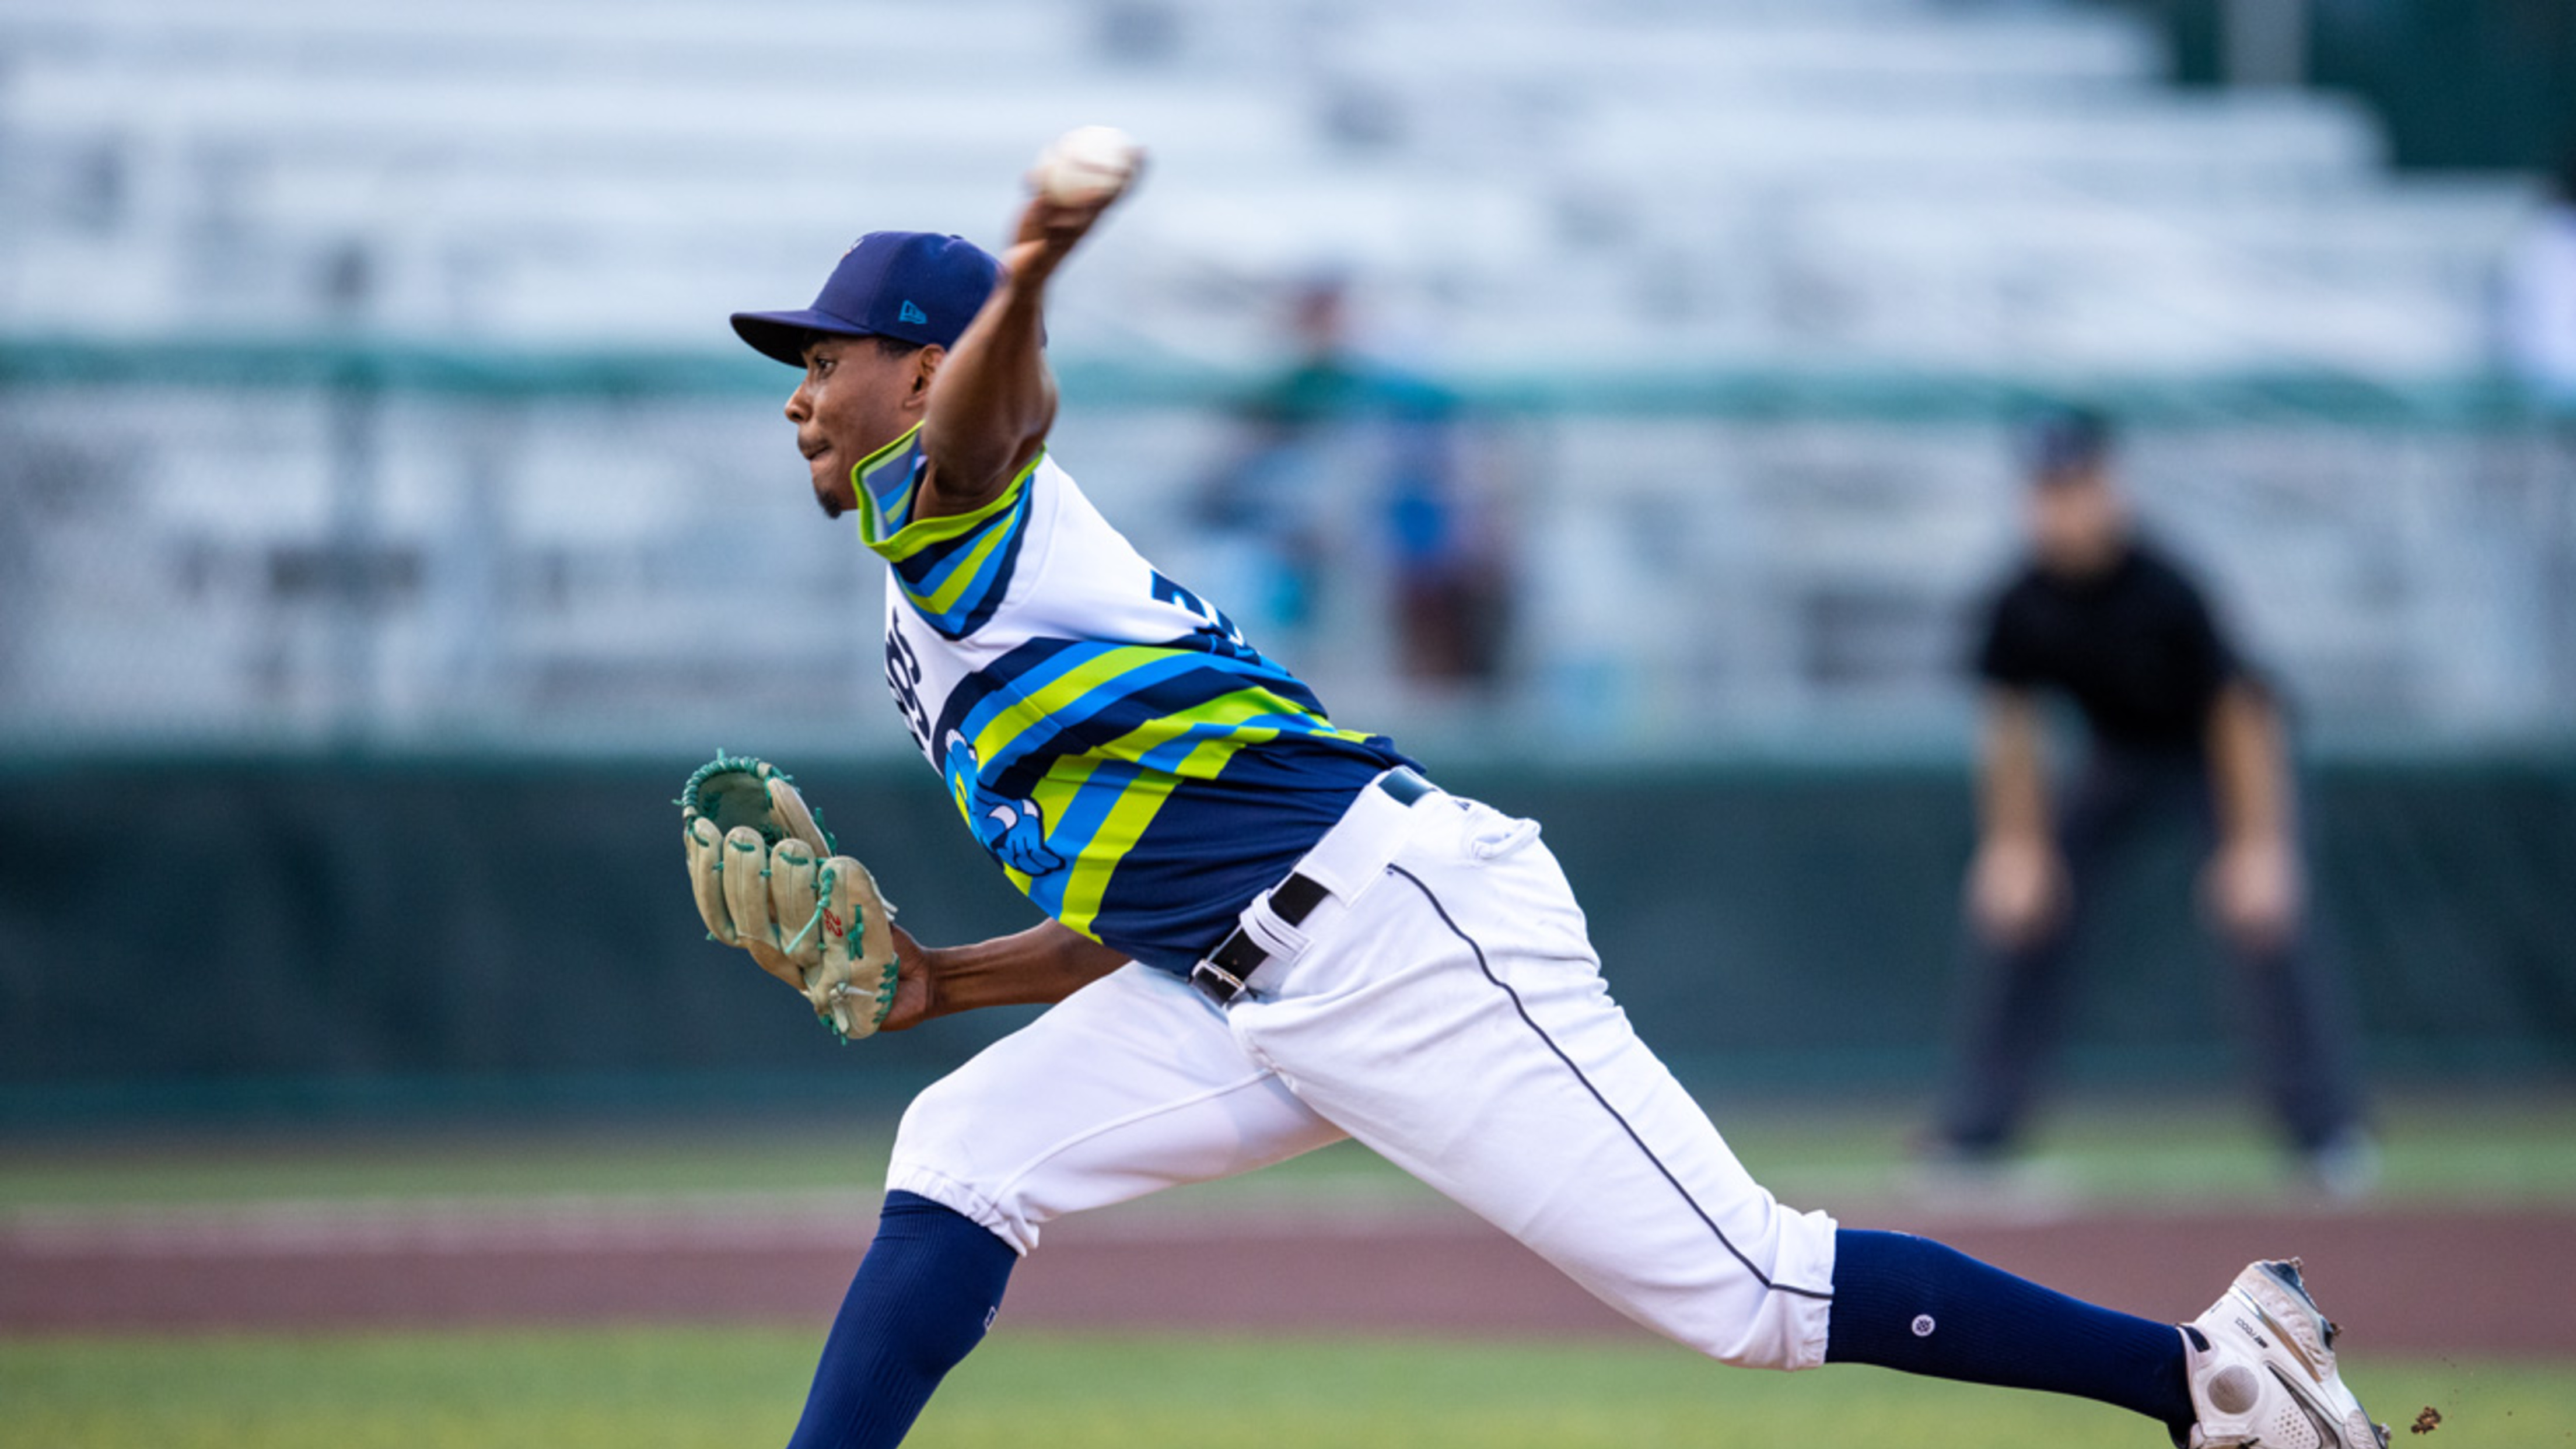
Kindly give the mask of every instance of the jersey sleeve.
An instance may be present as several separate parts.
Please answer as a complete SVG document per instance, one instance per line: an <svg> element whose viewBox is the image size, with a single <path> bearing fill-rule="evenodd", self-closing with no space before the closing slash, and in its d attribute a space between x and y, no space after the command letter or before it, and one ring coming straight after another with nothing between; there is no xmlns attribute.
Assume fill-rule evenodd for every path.
<svg viewBox="0 0 2576 1449"><path fill-rule="evenodd" d="M1973 673L1988 684L2025 690L2044 683L2045 668L2033 641L2029 615L2034 602L2018 580L2001 591L1987 607L1971 662Z"/></svg>
<svg viewBox="0 0 2576 1449"><path fill-rule="evenodd" d="M1033 477L1043 456L1032 460L997 497L970 513L915 520L911 515L927 465L918 427L857 466L856 474L861 542L891 565L896 587L906 603L933 629L948 639L964 639L988 622L1009 592L1028 528Z"/></svg>
<svg viewBox="0 0 2576 1449"><path fill-rule="evenodd" d="M2185 691L2192 718L2205 718L2223 689L2241 672L2242 666L2226 636L2207 597L2197 586L2178 572L2172 577L2175 585L2170 621L2174 634L2177 687Z"/></svg>

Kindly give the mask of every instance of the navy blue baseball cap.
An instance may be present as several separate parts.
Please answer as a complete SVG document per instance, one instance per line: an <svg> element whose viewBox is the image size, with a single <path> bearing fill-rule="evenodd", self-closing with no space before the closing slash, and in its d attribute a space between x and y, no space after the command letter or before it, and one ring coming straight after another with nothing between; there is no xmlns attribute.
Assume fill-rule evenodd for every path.
<svg viewBox="0 0 2576 1449"><path fill-rule="evenodd" d="M815 334L891 337L920 344L953 347L998 282L1001 267L996 257L960 237L930 233L882 231L864 235L843 255L810 308L791 311L733 313L730 322L739 336L762 354L793 366L804 367L803 349Z"/></svg>
<svg viewBox="0 0 2576 1449"><path fill-rule="evenodd" d="M2030 479L2042 485L2071 480L2081 472L2105 461L2114 447L2114 430L2111 421L2102 413L2083 407L2054 407L2024 422L2019 451Z"/></svg>

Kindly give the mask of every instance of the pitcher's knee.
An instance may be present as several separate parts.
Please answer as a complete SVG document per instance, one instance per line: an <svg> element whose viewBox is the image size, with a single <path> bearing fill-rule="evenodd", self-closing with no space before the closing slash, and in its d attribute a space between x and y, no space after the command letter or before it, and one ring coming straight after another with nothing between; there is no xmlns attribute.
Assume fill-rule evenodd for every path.
<svg viewBox="0 0 2576 1449"><path fill-rule="evenodd" d="M977 1113L969 1100L974 1094L952 1076L932 1085L912 1101L901 1119L888 1171L887 1190L911 1192L965 1216L989 1230L1023 1256L1036 1246L1037 1230L1015 1188L1016 1171L998 1164L977 1148L988 1139L976 1130Z"/></svg>

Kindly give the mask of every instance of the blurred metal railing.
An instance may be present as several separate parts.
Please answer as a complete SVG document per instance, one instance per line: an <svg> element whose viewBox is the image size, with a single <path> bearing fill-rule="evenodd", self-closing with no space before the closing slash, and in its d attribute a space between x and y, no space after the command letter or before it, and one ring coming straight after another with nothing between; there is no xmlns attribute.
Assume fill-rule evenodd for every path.
<svg viewBox="0 0 2576 1449"><path fill-rule="evenodd" d="M1234 609L1261 642L1315 680L1342 719L1452 751L1511 759L1951 749L1966 711L1957 667L1974 604L2015 547L2010 423L2039 400L2076 398L2112 410L2127 426L2126 471L2149 524L2181 544L2326 738L2402 745L2566 738L2576 733L2576 421L2485 379L2401 387L2317 374L2082 381L1792 371L1440 376L1310 425L1284 450L1244 413L1263 380L1133 361L1072 359L1057 454L1159 563ZM784 369L722 354L524 351L340 339L0 342L0 737L13 749L699 750L721 743L858 755L904 747L878 689L877 571L845 530L820 524L775 405L792 381ZM1508 620L1500 646L1457 670L1422 666L1423 611L1447 608ZM1450 539L1482 540L1486 589L1426 600L1425 516ZM1257 524L1223 500L1256 489Z"/></svg>

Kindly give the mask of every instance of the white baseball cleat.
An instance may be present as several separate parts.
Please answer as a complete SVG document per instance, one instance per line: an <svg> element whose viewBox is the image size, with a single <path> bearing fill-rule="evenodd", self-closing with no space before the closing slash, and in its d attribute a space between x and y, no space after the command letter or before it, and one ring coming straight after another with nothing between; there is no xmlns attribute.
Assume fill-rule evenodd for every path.
<svg viewBox="0 0 2576 1449"><path fill-rule="evenodd" d="M2198 1417L2182 1449L2387 1449L2389 1429L2372 1421L2338 1376L2333 1344L2338 1330L2308 1295L2295 1258L2248 1264L2222 1296L2185 1329L2189 1393Z"/></svg>

